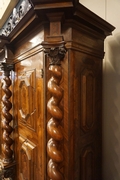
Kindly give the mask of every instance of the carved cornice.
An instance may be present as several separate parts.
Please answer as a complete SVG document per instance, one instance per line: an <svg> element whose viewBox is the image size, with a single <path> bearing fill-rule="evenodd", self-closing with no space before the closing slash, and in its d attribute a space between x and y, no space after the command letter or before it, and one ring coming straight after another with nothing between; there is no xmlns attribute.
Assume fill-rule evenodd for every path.
<svg viewBox="0 0 120 180"><path fill-rule="evenodd" d="M12 14L10 16L6 22L1 30L0 35L5 36L7 37L17 25L25 15L31 8L32 7L29 1L30 0L21 0L13 10Z"/></svg>
<svg viewBox="0 0 120 180"><path fill-rule="evenodd" d="M54 8L52 9L57 8L63 8L67 7L65 8L69 7L73 7L73 5L77 5L79 2L79 0L66 0L68 1L60 0L53 0L55 1L51 0L31 0L31 1L34 5L36 10L37 9L43 9Z"/></svg>

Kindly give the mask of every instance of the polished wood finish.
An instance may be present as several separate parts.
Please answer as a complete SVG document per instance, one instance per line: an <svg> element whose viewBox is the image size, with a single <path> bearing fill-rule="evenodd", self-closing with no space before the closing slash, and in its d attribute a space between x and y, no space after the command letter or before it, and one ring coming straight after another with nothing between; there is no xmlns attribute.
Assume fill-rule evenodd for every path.
<svg viewBox="0 0 120 180"><path fill-rule="evenodd" d="M16 120L18 120L18 130L16 135L18 134L16 141L17 146L16 147L16 159L18 163L19 161L18 168L18 173L17 178L20 179L36 179L34 180L44 179L45 169L44 171L45 153L45 143L44 141L45 135L44 136L45 131L45 126L43 116L43 98L44 100L43 91L43 78L41 78L41 71L39 70L43 69L43 54L40 47L37 49L37 53L36 55L36 50L34 48L34 52L28 51L29 52L27 56L23 55L23 57L19 56L19 57L23 59L25 58L25 60L20 62L16 63L15 68L16 75L15 75L14 94L15 94L14 105L16 107L14 113ZM29 56L30 53L30 58Z"/></svg>
<svg viewBox="0 0 120 180"><path fill-rule="evenodd" d="M7 63L2 63L1 66L1 70L3 70L4 74L2 81L2 89L4 92L4 94L2 98L2 102L3 106L2 111L2 130L3 130L2 134L2 138L3 146L2 144L3 159L3 163L6 164L10 164L13 160L12 155L13 157L13 149L12 151L11 147L13 143L13 141L11 137L10 136L13 130L13 129L10 124L12 120L13 119L11 114L10 111L12 107L12 102L11 104L10 99L12 95L12 94L9 88L11 85L11 80L9 76L10 76L10 71L14 68L12 67L11 66L6 64Z"/></svg>
<svg viewBox="0 0 120 180"><path fill-rule="evenodd" d="M13 119L11 126L13 129L12 136L14 143L9 144L9 152L11 146L13 153L9 155L14 159L8 165L3 167L9 169L16 166L16 173L14 177L15 180L66 180L102 180L102 174L101 170L102 164L102 60L104 56L104 40L107 35L110 35L114 27L94 14L83 6L76 0L68 0L59 2L58 0L53 1L43 0L30 0L31 7L16 25L8 36L1 36L1 46L0 61L6 60L7 64L14 65L14 69L11 73L10 79L12 83L10 89L13 95L11 99L12 108L11 112ZM13 177L12 171L9 177ZM2 148L2 154L4 151Z"/></svg>
<svg viewBox="0 0 120 180"><path fill-rule="evenodd" d="M60 180L64 179L63 170L61 172L61 165L63 161L64 157L63 159L63 128L62 124L63 118L63 109L60 105L61 100L62 102L63 94L63 90L60 86L60 84L62 77L62 71L61 62L63 59L65 55L66 51L66 49L64 45L64 41L58 43L56 40L56 44L52 42L51 44L50 40L48 44L48 42L46 43L43 42L42 44L45 50L45 52L48 56L50 60L49 66L49 70L51 74L51 76L47 83L48 91L48 93L49 91L51 96L47 103L47 108L48 112L51 116L47 123L47 132L50 137L47 143L47 152L50 159L49 160L47 165L47 169L48 175L50 179L55 179ZM56 39L58 40L61 37L56 37L58 36L54 37L54 41ZM60 34L59 33L59 28L56 27L57 30L58 28L58 33L56 30L56 34ZM55 25L59 27L59 23L58 23ZM50 26L53 27L53 24ZM52 30L53 33L53 28L51 28ZM54 44L54 48L53 47Z"/></svg>

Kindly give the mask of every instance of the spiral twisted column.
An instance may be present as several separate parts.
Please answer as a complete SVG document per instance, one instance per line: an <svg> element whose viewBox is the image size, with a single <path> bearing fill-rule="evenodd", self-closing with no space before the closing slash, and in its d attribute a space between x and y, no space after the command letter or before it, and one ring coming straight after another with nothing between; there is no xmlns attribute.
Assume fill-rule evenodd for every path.
<svg viewBox="0 0 120 180"><path fill-rule="evenodd" d="M12 94L9 88L11 85L11 79L9 78L10 74L11 69L12 71L13 66L5 63L1 63L0 66L0 67L3 72L2 87L3 92L4 90L4 94L2 98L2 139L3 143L2 148L2 156L3 163L8 165L9 164L13 161L13 150L11 148L12 143L13 145L13 141L11 137L10 136L13 131L13 129L10 124L10 123L12 120L12 116L9 111L11 110L12 106L12 104L9 99L11 98Z"/></svg>
<svg viewBox="0 0 120 180"><path fill-rule="evenodd" d="M63 93L61 88L59 85L62 75L62 73L61 66L55 65L51 65L49 69L51 72L52 76L49 81L48 84L48 89L52 96L49 100L47 104L47 108L52 117L49 120L47 124L47 131L51 138L49 140L47 144L47 152L50 158L48 165L48 173L49 177L53 180L62 180L63 178L63 176L59 169L59 162L60 164L63 160L63 157L61 149L61 142L63 138L61 123L63 117L63 113L59 106L59 104L63 96Z"/></svg>
<svg viewBox="0 0 120 180"><path fill-rule="evenodd" d="M61 124L61 122L63 118L63 111L60 107L60 103L63 97L63 90L60 86L60 84L62 76L62 71L61 62L65 56L66 50L63 42L56 46L51 48L51 44L42 44L45 49L46 50L44 50L47 55L49 59L49 69L51 76L47 84L48 89L49 93L50 91L51 97L48 101L47 106L47 110L51 117L48 121L47 124L47 132L50 138L49 139L47 143L47 152L49 159L47 166L47 170L50 180L63 180L64 178L64 176L61 170L61 164L64 160L63 156L62 143L64 137L63 136L63 128Z"/></svg>

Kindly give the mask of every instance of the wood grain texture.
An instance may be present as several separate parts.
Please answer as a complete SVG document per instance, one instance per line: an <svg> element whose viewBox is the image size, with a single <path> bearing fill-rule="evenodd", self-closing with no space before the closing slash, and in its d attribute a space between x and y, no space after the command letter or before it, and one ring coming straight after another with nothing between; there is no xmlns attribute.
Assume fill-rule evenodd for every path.
<svg viewBox="0 0 120 180"><path fill-rule="evenodd" d="M59 104L63 96L63 92L59 84L62 77L62 70L60 66L58 65L51 65L49 69L51 72L51 77L49 81L48 82L48 89L52 96L49 100L47 104L47 108L49 113L51 114L51 118L48 122L47 124L47 128L48 132L51 137L48 142L47 145L47 151L50 158L49 162L48 163L48 172L49 178L51 178L53 180L63 180L63 176L61 172L60 171L59 162L60 164L63 160L61 141L63 140L63 135L61 123L63 117L63 113L59 106Z"/></svg>
<svg viewBox="0 0 120 180"><path fill-rule="evenodd" d="M12 93L13 109L7 108L7 114L13 110L13 123L14 130L12 134L14 141L14 145L12 149L10 148L12 141L9 142L9 157L4 153L6 157L0 153L3 158L11 158L13 150L16 163L16 175L13 176L15 180L78 180L102 180L102 89L102 60L104 56L104 40L106 36L110 34L114 27L94 14L79 3L78 0L69 0L63 1L53 0L31 0L32 8L11 32L8 37L1 37L0 56L1 60L5 59L8 64L15 64L15 70L11 73L12 86L10 90ZM7 75L4 89L9 91L9 77ZM8 168L11 171L15 164L11 162ZM11 138L10 131L8 132L3 127L3 131L7 132ZM9 122L12 120L10 117L10 121L7 121L8 128L10 128ZM4 100L6 108L9 104ZM7 54L5 46L8 48ZM4 95L1 92L0 97ZM5 145L5 141L1 142ZM0 126L2 128L2 123Z"/></svg>
<svg viewBox="0 0 120 180"><path fill-rule="evenodd" d="M16 154L18 151L18 155L16 157L16 161L18 162L18 166L19 168L17 172L17 178L20 179L24 179L39 180L39 178L44 179L45 169L44 160L45 162L45 140L44 142L45 136L45 127L43 119L43 102L44 98L43 93L43 79L41 76L41 69L43 69L43 54L40 47L38 48L37 53L36 53L35 49L30 49L28 53L27 46L26 47L25 55L23 53L21 57L21 51L16 51L16 53L20 52L19 57L24 60L16 63L15 68L16 73L15 76L15 84L14 93L15 97L14 102L16 107L15 112L15 117L18 124L18 128L16 130L17 136L15 140L16 144L19 144L16 148ZM26 52L30 55L26 59ZM25 169L22 169L24 165Z"/></svg>
<svg viewBox="0 0 120 180"><path fill-rule="evenodd" d="M2 140L3 144L2 146L3 160L2 160L4 164L10 164L13 160L13 151L11 147L13 143L13 139L10 136L13 131L13 129L11 125L10 124L12 120L13 120L12 115L10 112L11 108L12 108L12 104L10 100L11 100L12 93L10 89L11 83L10 75L10 71L9 67L6 63L2 63L4 64L1 64L1 67L4 73L4 75L2 81L2 89L4 93L4 94L2 98L2 131L3 129L2 136Z"/></svg>

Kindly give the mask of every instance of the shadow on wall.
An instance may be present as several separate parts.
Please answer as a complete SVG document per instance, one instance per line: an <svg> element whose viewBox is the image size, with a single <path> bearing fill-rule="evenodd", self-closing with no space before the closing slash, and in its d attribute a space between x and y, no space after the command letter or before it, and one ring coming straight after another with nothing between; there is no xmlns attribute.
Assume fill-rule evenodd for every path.
<svg viewBox="0 0 120 180"><path fill-rule="evenodd" d="M106 50L105 61L103 69L103 180L120 180L120 33L106 39Z"/></svg>

